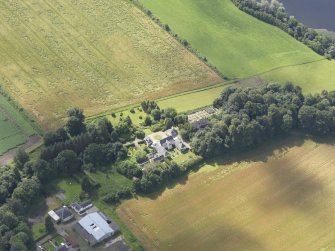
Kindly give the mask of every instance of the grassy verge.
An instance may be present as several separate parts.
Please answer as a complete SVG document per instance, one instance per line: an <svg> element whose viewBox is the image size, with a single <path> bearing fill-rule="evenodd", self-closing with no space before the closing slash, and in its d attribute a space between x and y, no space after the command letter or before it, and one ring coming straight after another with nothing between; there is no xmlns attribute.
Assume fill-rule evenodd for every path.
<svg viewBox="0 0 335 251"><path fill-rule="evenodd" d="M38 134L39 132L33 124L32 126L32 121L27 118L23 110L14 106L10 101L11 100L8 96L6 97L0 93L0 155L15 147L24 143L27 141L28 137L34 134Z"/></svg>

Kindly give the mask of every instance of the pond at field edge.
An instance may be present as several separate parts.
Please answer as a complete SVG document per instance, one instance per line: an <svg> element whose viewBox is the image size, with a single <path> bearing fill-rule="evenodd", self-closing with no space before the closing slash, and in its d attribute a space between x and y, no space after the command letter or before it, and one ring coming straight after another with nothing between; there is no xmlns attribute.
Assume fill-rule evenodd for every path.
<svg viewBox="0 0 335 251"><path fill-rule="evenodd" d="M289 14L294 16L301 22L307 26L312 28L321 29L327 29L331 31L335 31L335 0L280 0L284 5L286 9Z"/></svg>

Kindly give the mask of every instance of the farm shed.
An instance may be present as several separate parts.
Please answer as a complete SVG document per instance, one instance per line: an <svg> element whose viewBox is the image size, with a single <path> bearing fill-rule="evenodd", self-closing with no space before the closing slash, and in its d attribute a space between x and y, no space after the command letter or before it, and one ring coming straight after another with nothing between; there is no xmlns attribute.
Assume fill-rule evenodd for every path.
<svg viewBox="0 0 335 251"><path fill-rule="evenodd" d="M80 220L75 224L74 229L80 234L81 234L84 239L86 239L89 245L92 246L103 241L104 240L112 236L117 232L119 231L119 228L115 223L108 219L100 212L96 212L87 215Z"/></svg>

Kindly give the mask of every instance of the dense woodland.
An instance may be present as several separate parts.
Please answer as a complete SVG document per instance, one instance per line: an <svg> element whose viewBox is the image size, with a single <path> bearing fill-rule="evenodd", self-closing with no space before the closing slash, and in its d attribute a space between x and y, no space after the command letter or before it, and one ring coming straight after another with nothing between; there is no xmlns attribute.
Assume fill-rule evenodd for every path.
<svg viewBox="0 0 335 251"><path fill-rule="evenodd" d="M328 58L335 58L335 44L333 40L329 37L323 34L317 32L313 29L307 27L300 22L293 16L289 16L282 4L276 0L264 0L260 1L252 0L232 0L235 5L240 9L245 12L259 19L268 23L276 26L283 30L299 41L303 43L319 54L324 56Z"/></svg>
<svg viewBox="0 0 335 251"><path fill-rule="evenodd" d="M331 133L335 128L335 92L330 92L324 91L320 94L312 95L303 95L300 87L289 84L283 86L275 84L270 84L261 88L248 88L244 89L235 87L230 87L224 90L218 99L214 100L214 106L220 111L211 119L211 126L197 132L193 135L192 144L193 150L198 154L205 156L212 156L216 154L232 151L240 151L256 146L261 143L276 135L284 134L293 129L304 131L305 133L317 135L325 135Z"/></svg>

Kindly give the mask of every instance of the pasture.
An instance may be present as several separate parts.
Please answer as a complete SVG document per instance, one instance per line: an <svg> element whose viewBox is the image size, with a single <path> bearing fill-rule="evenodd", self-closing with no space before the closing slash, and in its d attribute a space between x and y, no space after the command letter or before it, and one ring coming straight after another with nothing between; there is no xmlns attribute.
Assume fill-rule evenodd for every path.
<svg viewBox="0 0 335 251"><path fill-rule="evenodd" d="M304 93L315 93L323 91L321 90L326 90L330 91L335 89L335 60L330 61L328 60L323 60L321 61L299 65L294 66L286 67L265 73L259 76L263 79L272 82L285 83L289 81L302 87Z"/></svg>
<svg viewBox="0 0 335 251"><path fill-rule="evenodd" d="M322 58L281 30L256 19L241 11L229 0L222 0L200 1L186 0L182 1L176 0L139 0L142 4L153 12L163 23L167 23L176 34L185 39L202 55L207 57L210 63L216 66L222 73L231 78L243 78L259 74L266 71L282 66L294 65L300 63L314 61Z"/></svg>
<svg viewBox="0 0 335 251"><path fill-rule="evenodd" d="M27 1L15 0L0 2L0 19L1 23L0 34L0 81L4 88L47 130L53 129L64 123L66 111L70 108L76 106L83 108L88 116L131 104L139 102L144 99L153 99L222 82L220 77L128 1L121 0L109 1L65 0L45 1L37 0Z"/></svg>
<svg viewBox="0 0 335 251"><path fill-rule="evenodd" d="M26 142L29 136L37 133L30 123L30 122L26 120L21 113L8 102L7 98L0 94L0 155L17 146L22 144Z"/></svg>
<svg viewBox="0 0 335 251"><path fill-rule="evenodd" d="M147 250L333 250L335 246L335 235L333 229L335 222L334 206L335 202L334 160L335 148L333 144L327 143L317 143L297 137L292 138L278 139L261 148L255 149L239 157L219 158L186 177L182 178L163 192L123 202L117 210L118 214L141 242Z"/></svg>
<svg viewBox="0 0 335 251"><path fill-rule="evenodd" d="M189 0L182 1L174 0L139 0L143 5L150 10L165 23L169 24L172 30L182 38L187 40L200 54L206 56L211 64L215 65L221 72L229 77L242 79L258 75L268 81L283 83L290 81L303 87L304 92L318 92L323 89L332 90L335 83L334 73L335 67L335 62L324 60L319 62L322 58L307 47L276 27L267 24L237 9L230 0L193 1Z"/></svg>

